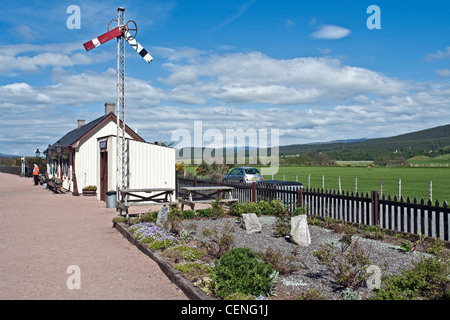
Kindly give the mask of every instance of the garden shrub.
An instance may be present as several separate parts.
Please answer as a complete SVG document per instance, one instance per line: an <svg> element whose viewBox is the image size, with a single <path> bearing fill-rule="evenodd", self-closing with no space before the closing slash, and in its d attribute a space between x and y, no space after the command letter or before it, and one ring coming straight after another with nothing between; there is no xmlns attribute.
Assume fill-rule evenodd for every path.
<svg viewBox="0 0 450 320"><path fill-rule="evenodd" d="M225 300L256 300L256 299L253 295L245 294L238 292L236 293L234 293L226 297L225 296Z"/></svg>
<svg viewBox="0 0 450 320"><path fill-rule="evenodd" d="M450 264L449 260L442 260L437 257L431 257L426 259L422 258L419 262L414 263L413 268L407 271L404 270L401 275L396 275L384 276L382 279L382 285L380 289L375 290L375 300L421 300L425 299L434 300L446 300L450 299Z"/></svg>
<svg viewBox="0 0 450 320"><path fill-rule="evenodd" d="M261 200L260 201L254 202L249 201L242 203L237 202L232 204L229 211L230 215L236 216L240 216L244 213L254 213L258 216L264 215L271 216L278 216L285 215L289 214L289 211L285 205L279 200L273 200L269 201Z"/></svg>
<svg viewBox="0 0 450 320"><path fill-rule="evenodd" d="M158 211L150 211L145 214L139 216L139 222L156 222L158 213Z"/></svg>
<svg viewBox="0 0 450 320"><path fill-rule="evenodd" d="M291 225L290 220L286 217L277 217L276 220L275 225L274 236L280 237L284 237L290 234L291 229Z"/></svg>
<svg viewBox="0 0 450 320"><path fill-rule="evenodd" d="M183 260L192 262L203 258L204 254L202 251L197 248L187 245L177 245L179 246L172 247L165 250L164 255L166 257L173 260L179 259L183 259Z"/></svg>
<svg viewBox="0 0 450 320"><path fill-rule="evenodd" d="M212 278L214 281L215 296L224 298L236 293L247 295L263 296L271 294L273 289L278 272L274 270L272 266L263 261L261 255L248 248L234 248L225 253L222 258L215 263L212 274Z"/></svg>
<svg viewBox="0 0 450 320"><path fill-rule="evenodd" d="M211 211L210 216L214 218L220 218L225 216L225 211L222 204L221 204L220 200L222 199L218 198L211 204Z"/></svg>
<svg viewBox="0 0 450 320"><path fill-rule="evenodd" d="M282 275L287 275L293 273L301 268L294 262L303 262L297 258L293 255L289 255L285 256L279 251L275 251L272 247L268 247L264 252L261 252L262 257L267 263L271 264L274 269L278 271Z"/></svg>
<svg viewBox="0 0 450 320"><path fill-rule="evenodd" d="M309 289L309 290L305 292L298 295L297 300L326 300L326 299L322 293L322 292L319 291L315 289Z"/></svg>
<svg viewBox="0 0 450 320"><path fill-rule="evenodd" d="M181 212L181 215L182 219L191 219L195 217L195 211L193 210L185 210Z"/></svg>
<svg viewBox="0 0 450 320"><path fill-rule="evenodd" d="M234 240L234 227L230 226L230 224L226 223L223 228L219 232L215 224L212 230L206 228L202 230L202 234L207 237L209 241L202 244L206 249L210 255L218 259L227 251L231 248Z"/></svg>
<svg viewBox="0 0 450 320"><path fill-rule="evenodd" d="M427 250L427 253L431 254L436 256L442 260L446 260L449 258L447 252L446 254L445 242L437 237L435 237L434 242Z"/></svg>
<svg viewBox="0 0 450 320"><path fill-rule="evenodd" d="M205 209L203 209L197 210L197 216L200 217L207 218L211 216L211 209L209 208Z"/></svg>
<svg viewBox="0 0 450 320"><path fill-rule="evenodd" d="M313 253L319 261L320 263L324 264L331 273L337 283L343 287L348 287L352 289L355 289L367 280L368 274L366 270L370 263L368 255L358 243L358 241L351 242L351 236L344 235L341 240L341 247L337 246L333 243L328 243L320 245L318 250L314 251Z"/></svg>

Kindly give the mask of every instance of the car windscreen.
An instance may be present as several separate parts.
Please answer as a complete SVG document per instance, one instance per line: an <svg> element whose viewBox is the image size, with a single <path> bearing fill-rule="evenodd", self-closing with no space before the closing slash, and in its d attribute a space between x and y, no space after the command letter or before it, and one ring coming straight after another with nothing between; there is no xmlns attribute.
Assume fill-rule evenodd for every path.
<svg viewBox="0 0 450 320"><path fill-rule="evenodd" d="M259 174L260 172L255 168L248 168L244 170L246 171L245 172L248 174Z"/></svg>

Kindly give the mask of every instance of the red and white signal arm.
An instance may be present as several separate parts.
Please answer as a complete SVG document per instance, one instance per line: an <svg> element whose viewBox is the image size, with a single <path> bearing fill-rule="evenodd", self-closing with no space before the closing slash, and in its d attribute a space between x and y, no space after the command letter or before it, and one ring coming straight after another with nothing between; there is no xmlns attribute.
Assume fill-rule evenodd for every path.
<svg viewBox="0 0 450 320"><path fill-rule="evenodd" d="M154 58L138 43L136 39L132 37L130 33L126 30L122 33L122 27L117 27L104 34L85 43L83 45L87 51L91 50L100 45L120 36L124 36L127 41L134 50L149 64Z"/></svg>
<svg viewBox="0 0 450 320"><path fill-rule="evenodd" d="M121 32L120 27L116 27L116 28L104 34L85 43L82 45L85 47L86 51L88 51L98 46L122 35L122 30Z"/></svg>

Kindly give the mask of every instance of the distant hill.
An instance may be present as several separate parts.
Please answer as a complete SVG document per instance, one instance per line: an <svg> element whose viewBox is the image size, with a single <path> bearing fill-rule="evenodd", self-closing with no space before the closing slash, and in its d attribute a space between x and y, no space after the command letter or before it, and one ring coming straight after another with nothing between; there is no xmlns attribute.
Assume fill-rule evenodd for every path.
<svg viewBox="0 0 450 320"><path fill-rule="evenodd" d="M361 139L362 141L337 142L310 144L289 145L280 147L280 155L294 155L309 151L325 153L329 158L340 160L373 160L377 155L391 153L397 153L405 158L409 158L420 155L431 155L435 156L450 152L450 124L433 128L391 137L371 139Z"/></svg>
<svg viewBox="0 0 450 320"><path fill-rule="evenodd" d="M407 159L417 156L437 156L450 153L450 124L433 128L386 138L340 140L336 141L280 146L279 151L280 156L285 156L296 155L309 152L317 153L319 152L324 154L330 159L346 161L373 161L376 157L384 155L395 155L403 157ZM206 148L184 148L184 151L190 153L192 159L196 158L196 155L202 155ZM227 153L227 149L223 149L222 152L224 158ZM249 148L245 147L245 153L248 157ZM206 154L211 154L211 150L206 150Z"/></svg>
<svg viewBox="0 0 450 320"><path fill-rule="evenodd" d="M15 158L19 156L17 156L11 155L0 153L0 157Z"/></svg>

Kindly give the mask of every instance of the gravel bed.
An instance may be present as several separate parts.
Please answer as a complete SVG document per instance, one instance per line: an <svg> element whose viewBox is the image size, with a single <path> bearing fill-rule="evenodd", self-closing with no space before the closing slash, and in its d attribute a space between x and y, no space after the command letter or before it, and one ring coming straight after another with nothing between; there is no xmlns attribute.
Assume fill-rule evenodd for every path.
<svg viewBox="0 0 450 320"><path fill-rule="evenodd" d="M315 226L309 225L311 244L306 247L299 246L288 241L284 238L273 236L275 223L275 217L259 217L262 225L262 232L248 235L234 217L229 218L192 220L186 220L182 223L184 228L195 226L195 237L199 240L208 240L201 234L204 228L211 230L215 227L220 230L227 226L234 227L234 247L248 247L258 252L264 251L270 247L286 256L296 253L296 257L302 261L298 263L301 268L290 275L280 276L276 288L277 296L270 299L295 299L301 293L313 289L320 291L325 298L331 300L340 300L343 289L333 282L333 278L325 266L321 265L313 254L313 251L317 250L321 244L332 242L338 243L340 235L330 230ZM372 264L379 267L382 275L393 274L398 274L411 267L413 262L420 260L425 253L418 252L404 253L399 246L355 236L353 237L369 254L369 259ZM372 292L364 285L357 289L359 299L369 299Z"/></svg>

